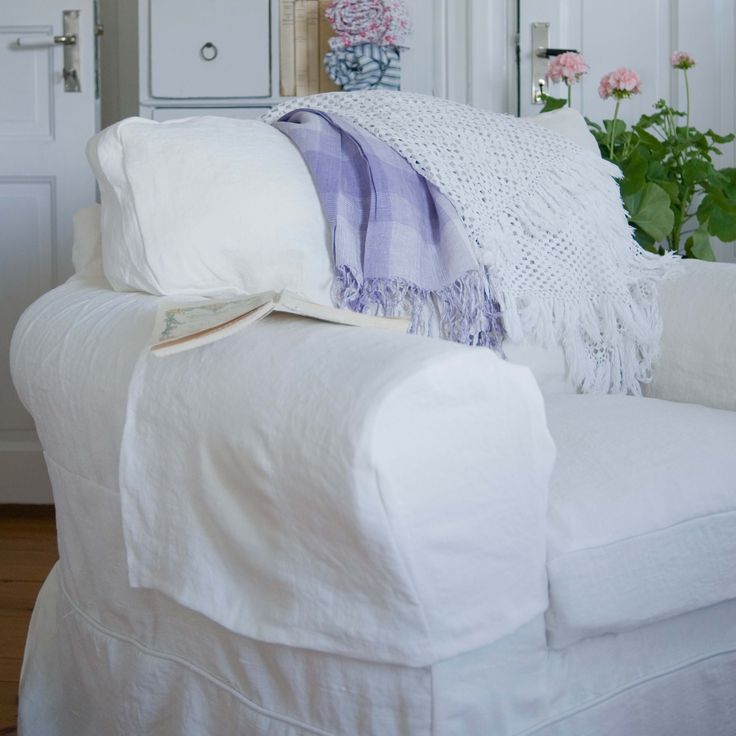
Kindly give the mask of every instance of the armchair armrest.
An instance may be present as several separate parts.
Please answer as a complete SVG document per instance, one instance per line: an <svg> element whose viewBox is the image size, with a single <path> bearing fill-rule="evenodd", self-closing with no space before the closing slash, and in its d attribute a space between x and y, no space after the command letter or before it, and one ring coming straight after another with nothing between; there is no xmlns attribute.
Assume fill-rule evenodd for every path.
<svg viewBox="0 0 736 736"><path fill-rule="evenodd" d="M663 321L663 333L660 357L654 367L652 383L644 387L645 396L697 404L723 409L736 410L736 264L710 263L692 260L682 262L683 274L662 283L659 302Z"/></svg>
<svg viewBox="0 0 736 736"><path fill-rule="evenodd" d="M540 393L529 370L503 362L488 350L377 330L344 327L278 315L208 347L163 358L148 355L133 386L121 457L121 486L130 584L156 589L238 633L266 641L384 662L421 666L493 642L547 608L545 549L547 486L554 456Z"/></svg>

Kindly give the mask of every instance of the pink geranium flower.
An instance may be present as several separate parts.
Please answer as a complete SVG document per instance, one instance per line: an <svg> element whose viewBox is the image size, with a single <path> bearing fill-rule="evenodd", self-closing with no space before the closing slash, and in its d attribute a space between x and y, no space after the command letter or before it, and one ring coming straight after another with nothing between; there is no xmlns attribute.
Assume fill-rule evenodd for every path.
<svg viewBox="0 0 736 736"><path fill-rule="evenodd" d="M696 65L695 59L687 52L677 51L672 54L670 62L673 68L677 69L686 70Z"/></svg>
<svg viewBox="0 0 736 736"><path fill-rule="evenodd" d="M610 73L603 76L599 85L599 94L602 99L606 99L613 97L617 100L625 99L635 94L641 93L641 88L642 84L641 79L635 71L625 68L620 68Z"/></svg>
<svg viewBox="0 0 736 736"><path fill-rule="evenodd" d="M552 82L558 82L563 81L568 85L578 82L585 73L590 69L582 54L575 52L566 52L552 58L548 65L547 75Z"/></svg>

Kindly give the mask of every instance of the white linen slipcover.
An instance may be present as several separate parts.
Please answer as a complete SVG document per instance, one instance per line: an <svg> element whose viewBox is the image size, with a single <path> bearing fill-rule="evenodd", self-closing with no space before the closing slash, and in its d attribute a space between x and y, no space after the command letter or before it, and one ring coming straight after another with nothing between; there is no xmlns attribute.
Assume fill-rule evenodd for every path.
<svg viewBox="0 0 736 736"><path fill-rule="evenodd" d="M625 630L736 597L736 413L694 405L628 396L547 396L548 423L559 450L550 489L547 565L550 583L550 608L547 615L551 645L560 647L584 637Z"/></svg>
<svg viewBox="0 0 736 736"><path fill-rule="evenodd" d="M21 689L21 733L27 736L151 733L182 736L238 731L260 736L351 733L405 736L409 734L457 735L618 736L688 736L701 732L713 736L730 736L736 723L736 703L731 696L736 678L736 602L723 603L627 632L585 639L558 651L547 649L542 616L494 644L424 668L397 667L257 642L236 635L157 592L128 586L117 483L119 448L123 429L127 388L138 352L150 332L154 298L107 291L101 282L75 280L40 299L22 318L13 340L13 374L22 396L34 413L52 474L57 505L61 562L42 592L29 637Z"/></svg>
<svg viewBox="0 0 736 736"><path fill-rule="evenodd" d="M660 288L660 303L665 316L660 355L654 366L652 382L644 387L645 395L655 398L695 403L736 412L736 290L736 264L702 262L697 260L687 260L682 262L682 274L677 278L663 282Z"/></svg>
<svg viewBox="0 0 736 736"><path fill-rule="evenodd" d="M542 397L529 370L503 361L490 350L374 329L351 328L281 315L269 318L228 339L172 356L142 355L132 382L121 451L120 482L130 584L158 590L234 631L261 640L392 663L423 665L495 641L547 608L544 535L548 484L555 452L546 427Z"/></svg>

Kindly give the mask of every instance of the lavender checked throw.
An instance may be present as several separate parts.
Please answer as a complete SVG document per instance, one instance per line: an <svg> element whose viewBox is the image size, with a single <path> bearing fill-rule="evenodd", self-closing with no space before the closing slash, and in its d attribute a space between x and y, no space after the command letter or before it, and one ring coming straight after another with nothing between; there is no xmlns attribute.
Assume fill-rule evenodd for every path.
<svg viewBox="0 0 736 736"><path fill-rule="evenodd" d="M312 174L326 218L332 227L336 277L333 296L338 304L354 311L388 315L411 314L411 332L438 336L458 342L500 348L503 337L502 321L484 269L480 266L464 226L450 200L386 143L336 115L307 108L291 111L274 123L300 150Z"/></svg>

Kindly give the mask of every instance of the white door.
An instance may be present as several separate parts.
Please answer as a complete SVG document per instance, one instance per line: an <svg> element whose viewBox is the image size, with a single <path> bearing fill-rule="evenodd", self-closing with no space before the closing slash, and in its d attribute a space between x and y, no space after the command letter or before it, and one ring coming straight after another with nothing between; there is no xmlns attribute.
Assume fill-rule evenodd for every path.
<svg viewBox="0 0 736 736"><path fill-rule="evenodd" d="M0 503L42 503L51 501L48 481L33 423L17 398L10 379L8 359L9 342L16 321L27 304L71 275L72 213L95 200L95 185L84 155L85 144L96 130L95 27L92 0L2 0L0 7ZM63 12L78 11L78 29L74 29L75 15L67 15L67 40L77 43L63 45L65 34Z"/></svg>
<svg viewBox="0 0 736 736"><path fill-rule="evenodd" d="M535 75L533 64L535 56L533 36L535 24L548 24L548 48L580 50L590 65L590 71L573 90L573 105L591 119L598 121L613 116L613 101L599 99L598 85L603 75L621 66L637 70L643 81L643 93L625 101L621 107L621 116L629 122L636 121L641 115L652 111L652 105L660 98L665 98L676 108L685 109L685 97L682 73L670 68L670 55L675 50L687 51L696 59L697 65L690 73L693 102L692 124L702 129L726 133L736 131L736 3L732 0L606 0L519 0L518 108L521 115L535 115L541 107L532 100L539 81L539 71ZM713 245L719 260L736 260L734 244L723 245L714 240ZM736 148L732 144L725 147L720 163L723 167L736 165ZM548 87L549 94L565 97L564 84Z"/></svg>

